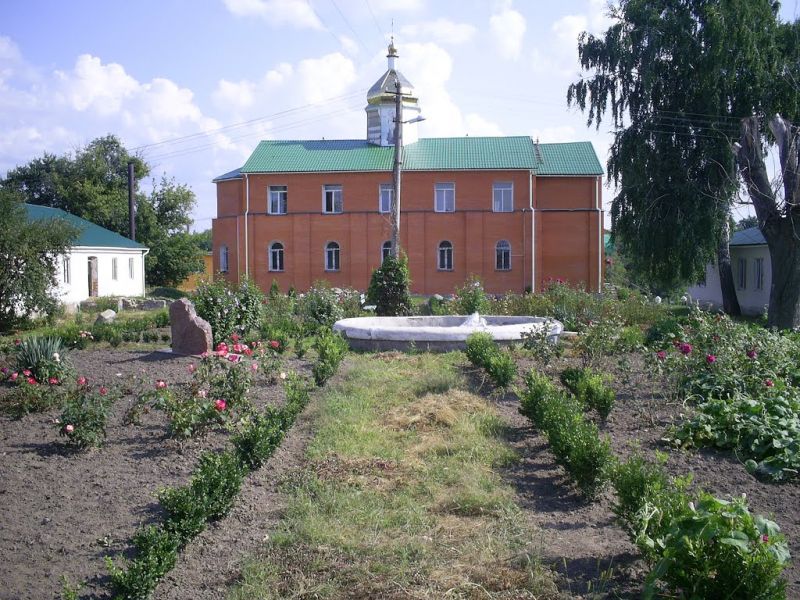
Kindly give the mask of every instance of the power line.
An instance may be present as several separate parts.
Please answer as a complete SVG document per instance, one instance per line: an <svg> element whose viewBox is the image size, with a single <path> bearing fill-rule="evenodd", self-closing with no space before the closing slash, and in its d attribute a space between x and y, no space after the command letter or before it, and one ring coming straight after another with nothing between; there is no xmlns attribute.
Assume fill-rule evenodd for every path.
<svg viewBox="0 0 800 600"><path fill-rule="evenodd" d="M365 50L367 47L356 30L355 30L349 21L339 7L335 0L330 0L336 10L339 14L344 22L350 30L356 37L358 41Z"/></svg>
<svg viewBox="0 0 800 600"><path fill-rule="evenodd" d="M385 41L385 37L372 8L369 0L365 0L365 2L371 15L373 21L375 25L379 35L382 43Z"/></svg>

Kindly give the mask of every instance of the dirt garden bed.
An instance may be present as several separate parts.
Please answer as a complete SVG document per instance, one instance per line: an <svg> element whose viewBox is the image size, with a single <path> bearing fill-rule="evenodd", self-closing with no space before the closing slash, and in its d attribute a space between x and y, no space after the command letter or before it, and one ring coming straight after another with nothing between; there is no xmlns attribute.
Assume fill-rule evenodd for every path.
<svg viewBox="0 0 800 600"><path fill-rule="evenodd" d="M544 437L532 427L530 421L518 413L519 401L512 393L498 400L501 411L511 426L511 441L523 458L506 472L517 488L521 503L541 531L542 559L562 574L561 587L570 597L638 597L647 569L637 550L615 521L611 510L612 496L608 491L596 502L588 502L579 495L561 467L557 465ZM667 469L672 476L692 475L695 486L720 497L746 495L751 512L773 516L787 538L793 560L783 573L787 584L787 598L800 598L800 519L800 481L778 484L762 482L747 473L742 463L732 453L707 450L692 452L671 449L660 440L668 429L692 409L666 397L666 384L650 374L640 354L603 358L599 369L612 375L617 401L606 423L599 423L601 432L609 436L614 453L623 459L637 448L651 457L656 451L669 452ZM578 358L558 358L542 370L556 380L564 368L581 366ZM541 366L524 358L518 362L520 373Z"/></svg>
<svg viewBox="0 0 800 600"><path fill-rule="evenodd" d="M167 419L161 411L145 412L139 425L123 424L125 414L135 398L129 393L115 403L108 419L106 444L98 450L75 452L62 443L53 422L59 411L28 415L18 420L0 413L0 493L5 515L0 533L0 582L0 599L33 599L59 597L62 575L73 583L87 582L81 596L106 596L108 574L102 558L128 551L131 536L139 526L159 520L161 516L155 494L160 488L186 484L201 452L224 447L230 434L219 430L202 437L179 442L169 436ZM129 389L163 379L173 386L188 381L191 358L149 351L103 349L72 352L71 357L77 373L86 375L93 383ZM254 385L249 397L257 408L284 402L281 385ZM283 369L309 374L309 364L286 356ZM225 552L236 552L235 541ZM10 388L0 387L0 396Z"/></svg>

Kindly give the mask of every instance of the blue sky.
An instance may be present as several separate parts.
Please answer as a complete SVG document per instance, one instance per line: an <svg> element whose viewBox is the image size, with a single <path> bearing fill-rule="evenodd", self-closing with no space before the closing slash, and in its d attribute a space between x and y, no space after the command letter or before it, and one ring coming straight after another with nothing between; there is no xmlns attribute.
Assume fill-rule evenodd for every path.
<svg viewBox="0 0 800 600"><path fill-rule="evenodd" d="M118 135L129 148L138 148L153 167L154 178L165 174L190 185L198 197L195 228L206 229L215 213L214 176L240 166L260 139L364 138L366 126L364 111L366 89L386 70L386 44L393 29L399 53L398 67L415 86L426 121L419 126L422 137L473 135L530 135L544 142L591 140L604 165L610 140L607 128L586 128L584 115L566 106L566 87L580 75L575 42L580 31L601 32L608 24L604 0L523 1L363 0L167 0L126 3L110 1L4 0L0 5L0 174L41 154L66 152L108 132ZM781 15L789 20L798 13L797 2L786 2ZM605 189L605 203L609 204L614 190Z"/></svg>

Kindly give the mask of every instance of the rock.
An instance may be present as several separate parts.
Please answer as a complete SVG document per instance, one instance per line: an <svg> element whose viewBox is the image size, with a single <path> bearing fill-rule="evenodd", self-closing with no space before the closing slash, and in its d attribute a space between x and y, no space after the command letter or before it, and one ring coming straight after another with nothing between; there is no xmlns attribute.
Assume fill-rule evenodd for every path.
<svg viewBox="0 0 800 600"><path fill-rule="evenodd" d="M114 310L108 309L103 311L98 315L96 319L95 324L109 324L114 322L117 313Z"/></svg>
<svg viewBox="0 0 800 600"><path fill-rule="evenodd" d="M208 322L197 316L194 306L188 299L184 298L171 303L169 309L173 353L197 355L211 350L213 343L212 329Z"/></svg>
<svg viewBox="0 0 800 600"><path fill-rule="evenodd" d="M139 303L138 299L130 298L123 298L119 301L121 302L122 309L127 310L134 310L138 309Z"/></svg>
<svg viewBox="0 0 800 600"><path fill-rule="evenodd" d="M166 308L167 304L166 300L160 299L147 299L140 305L140 309L147 311L158 310Z"/></svg>

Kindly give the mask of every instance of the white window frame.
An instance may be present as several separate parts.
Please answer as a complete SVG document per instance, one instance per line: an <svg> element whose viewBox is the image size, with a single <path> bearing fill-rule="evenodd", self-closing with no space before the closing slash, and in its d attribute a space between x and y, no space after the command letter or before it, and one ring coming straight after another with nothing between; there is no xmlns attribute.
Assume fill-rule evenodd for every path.
<svg viewBox="0 0 800 600"><path fill-rule="evenodd" d="M764 284L764 258L754 258L754 288L757 290L763 290Z"/></svg>
<svg viewBox="0 0 800 600"><path fill-rule="evenodd" d="M325 246L324 263L326 272L337 272L341 270L341 266L340 257L341 247L339 243L335 241L328 241Z"/></svg>
<svg viewBox="0 0 800 600"><path fill-rule="evenodd" d="M339 214L343 213L343 186L340 184L324 184L322 191L322 210L323 214ZM332 210L327 210L328 206L328 197L331 193L331 206Z"/></svg>
<svg viewBox="0 0 800 600"><path fill-rule="evenodd" d="M499 240L495 245L495 270L500 271L510 271L512 268L512 264L511 260L512 256L512 248L510 242L507 240ZM505 259L501 262L501 253L506 255Z"/></svg>
<svg viewBox="0 0 800 600"><path fill-rule="evenodd" d="M268 248L268 271L273 272L285 272L285 247L283 243L279 241L273 241Z"/></svg>
<svg viewBox="0 0 800 600"><path fill-rule="evenodd" d="M448 240L442 240L437 246L437 270L442 271L454 271L453 263L454 265L453 254L453 244Z"/></svg>
<svg viewBox="0 0 800 600"><path fill-rule="evenodd" d="M743 290L747 290L747 260L744 258L738 258L738 289Z"/></svg>
<svg viewBox="0 0 800 600"><path fill-rule="evenodd" d="M267 213L273 215L280 215L287 214L288 208L288 185L269 185L267 192ZM277 204L277 211L273 206L273 198ZM272 197L274 193L275 198Z"/></svg>
<svg viewBox="0 0 800 600"><path fill-rule="evenodd" d="M129 277L130 279L134 279L134 272L135 274L134 265L134 259L133 257L129 257L128 263Z"/></svg>
<svg viewBox="0 0 800 600"><path fill-rule="evenodd" d="M513 182L494 182L492 190L492 208L493 212L513 212ZM498 200L498 193L500 197Z"/></svg>
<svg viewBox="0 0 800 600"><path fill-rule="evenodd" d="M386 258L392 254L392 244L391 240L387 240L382 243L381 248L381 265L386 259Z"/></svg>
<svg viewBox="0 0 800 600"><path fill-rule="evenodd" d="M221 245L219 249L219 260L220 272L225 273L229 272L229 251L227 245Z"/></svg>
<svg viewBox="0 0 800 600"><path fill-rule="evenodd" d="M446 213L455 212L455 182L441 182L434 184L434 210L438 213ZM442 201L440 207L440 192Z"/></svg>
<svg viewBox="0 0 800 600"><path fill-rule="evenodd" d="M71 260L69 255L64 255L62 264L63 272L62 276L64 284L71 284Z"/></svg>
<svg viewBox="0 0 800 600"><path fill-rule="evenodd" d="M394 192L394 185L383 183L379 185L379 201L378 212L384 214L392 212L392 207ZM388 205L384 206L384 199L388 199ZM388 195L388 198L384 197Z"/></svg>
<svg viewBox="0 0 800 600"><path fill-rule="evenodd" d="M111 277L114 281L118 280L118 261L117 257L112 257L111 266Z"/></svg>

